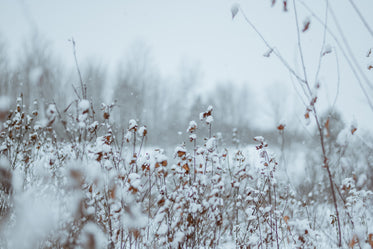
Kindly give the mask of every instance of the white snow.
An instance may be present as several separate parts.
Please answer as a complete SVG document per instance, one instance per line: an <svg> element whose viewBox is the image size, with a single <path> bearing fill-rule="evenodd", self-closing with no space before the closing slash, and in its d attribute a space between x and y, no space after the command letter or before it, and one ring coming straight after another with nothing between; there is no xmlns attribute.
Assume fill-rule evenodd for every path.
<svg viewBox="0 0 373 249"><path fill-rule="evenodd" d="M140 176L136 173L131 173L131 175L130 173L128 177L129 181L129 182L131 185L132 186L137 189L139 189L141 185L141 183Z"/></svg>
<svg viewBox="0 0 373 249"><path fill-rule="evenodd" d="M78 104L78 108L81 114L82 113L88 111L90 107L90 101L86 99L81 99L83 100L80 100Z"/></svg>
<svg viewBox="0 0 373 249"><path fill-rule="evenodd" d="M146 134L147 130L145 126L143 126L139 128L138 133L140 136L144 136Z"/></svg>
<svg viewBox="0 0 373 249"><path fill-rule="evenodd" d="M213 116L208 116L206 119L206 124L210 124L214 121Z"/></svg>
<svg viewBox="0 0 373 249"><path fill-rule="evenodd" d="M196 130L197 128L197 123L193 120L189 122L189 126L188 127L187 132L192 132Z"/></svg>
<svg viewBox="0 0 373 249"><path fill-rule="evenodd" d="M132 119L130 120L129 121L129 126L128 130L136 129L137 128L137 124L136 120Z"/></svg>

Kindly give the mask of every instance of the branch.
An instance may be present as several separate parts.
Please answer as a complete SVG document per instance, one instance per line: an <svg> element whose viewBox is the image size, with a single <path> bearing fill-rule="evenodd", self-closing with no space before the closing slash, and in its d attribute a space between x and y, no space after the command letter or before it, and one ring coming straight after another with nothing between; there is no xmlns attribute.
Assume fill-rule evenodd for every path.
<svg viewBox="0 0 373 249"><path fill-rule="evenodd" d="M366 91L358 74L358 73L354 67L353 63L351 61L346 52L343 48L341 44L335 34L331 31L329 27L326 26L326 29L335 41L337 45L341 51L343 55L350 67L363 93L366 98L370 108L373 112L373 104L370 99ZM321 19L301 0L299 2L301 3L318 22L324 26L325 25ZM369 82L369 80L365 78L365 80Z"/></svg>
<svg viewBox="0 0 373 249"><path fill-rule="evenodd" d="M340 221L337 201L335 192L334 187L334 183L332 175L330 171L328 160L326 152L325 147L324 137L322 127L319 120L314 101L313 104L311 104L314 117L316 122L320 137L320 140L322 151L324 161L324 165L322 165L326 168L328 175L328 176L330 183L330 187L332 194L334 206L336 214L338 231L338 247L342 247L341 236L341 225ZM307 78L306 70L303 55L301 44L299 28L297 11L296 6L295 0L293 0L294 11L296 23L298 41L298 45L300 53L302 65L304 73L304 76L306 80L306 85L311 95L312 95ZM324 25L325 29L326 29L326 24Z"/></svg>
<svg viewBox="0 0 373 249"><path fill-rule="evenodd" d="M304 82L306 86L308 91L309 91L310 96L312 99L312 92L310 88L305 65L304 59L303 52L301 44L300 34L299 29L298 17L296 7L295 0L293 1L295 18L296 23L297 39L298 47L300 54L302 67L305 80L305 82Z"/></svg>

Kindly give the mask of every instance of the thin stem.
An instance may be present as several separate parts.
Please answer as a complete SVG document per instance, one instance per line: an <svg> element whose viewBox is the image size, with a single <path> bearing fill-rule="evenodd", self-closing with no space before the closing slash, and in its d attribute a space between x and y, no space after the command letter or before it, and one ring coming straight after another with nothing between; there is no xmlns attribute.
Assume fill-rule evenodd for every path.
<svg viewBox="0 0 373 249"><path fill-rule="evenodd" d="M320 72L322 61L323 55L324 57L324 52L326 37L327 26L328 14L329 2L330 1L326 0L325 19L324 23L323 38L321 49L319 57L319 60L317 70L315 77L315 83L317 84L319 72Z"/></svg>
<svg viewBox="0 0 373 249"><path fill-rule="evenodd" d="M194 177L194 183L196 179L196 139L194 139L194 143L193 154L193 167L194 173L193 171Z"/></svg>
<svg viewBox="0 0 373 249"><path fill-rule="evenodd" d="M335 210L337 219L338 233L338 247L342 247L341 240L341 226L340 222L337 202L334 187L333 179L330 170L326 153L325 146L324 138L321 124L320 124L319 120L314 103L311 106L318 129L320 137L320 140L324 162L324 166L327 170L328 176L330 183L330 187L332 194ZM303 56L300 38L299 26L298 21L298 17L296 7L295 0L293 0L293 2L296 24L298 41L298 45L300 53L303 70L306 81L306 85L311 95L312 95L307 78L306 70L304 61ZM326 28L326 23L325 26Z"/></svg>
<svg viewBox="0 0 373 249"><path fill-rule="evenodd" d="M301 62L304 76L305 82L304 82L308 91L310 95L311 96L312 96L312 92L310 88L306 69L305 64L302 47L300 36L298 18L297 11L296 7L295 0L293 1L295 17L297 38L298 47L300 54Z"/></svg>
<svg viewBox="0 0 373 249"><path fill-rule="evenodd" d="M370 108L373 112L373 104L370 99L370 98L367 93L357 72L351 60L348 56L346 52L343 48L339 40L333 32L327 26L327 29L328 33L332 36L338 46L342 52L343 55L350 67L365 97L366 98ZM310 13L320 24L324 25L323 21L302 1L298 1L303 5L303 7L307 9ZM368 85L372 85L371 84L364 74L363 73L364 80L367 81ZM359 66L358 66L355 59L354 63L359 70ZM360 70L360 73L362 73L360 69Z"/></svg>
<svg viewBox="0 0 373 249"><path fill-rule="evenodd" d="M336 95L333 102L332 109L334 109L335 105L339 95L340 87L340 68L338 56L336 49L334 52L336 60L337 77L337 90Z"/></svg>
<svg viewBox="0 0 373 249"><path fill-rule="evenodd" d="M77 70L79 77L80 82L82 90L82 95L83 99L86 99L86 86L83 81L80 69L79 67L77 58L76 53L76 44L74 38L72 38L71 41L73 46L73 50L74 58Z"/></svg>
<svg viewBox="0 0 373 249"><path fill-rule="evenodd" d="M133 155L135 155L136 151L135 152L136 144L136 132L134 129L133 133L134 137L133 142Z"/></svg>
<svg viewBox="0 0 373 249"><path fill-rule="evenodd" d="M278 50L271 46L264 37L255 26L248 18L243 10L240 7L240 14L241 12L245 20L257 34L262 40L267 47L269 49L273 51L273 52L279 59L282 63L291 73L293 75L300 81L304 83L305 83L305 80L296 73L295 70L290 67L290 66L281 55Z"/></svg>
<svg viewBox="0 0 373 249"><path fill-rule="evenodd" d="M371 88L373 91L373 85L370 81L362 71L349 45L341 27L332 8L329 9L329 10L333 18L337 28L341 36L345 46L352 60L356 66L357 69L365 81L369 88Z"/></svg>
<svg viewBox="0 0 373 249"><path fill-rule="evenodd" d="M262 246L262 240L263 242L262 237L261 230L259 217L259 213L257 213L257 218L259 231L260 243L260 248L264 248Z"/></svg>
<svg viewBox="0 0 373 249"><path fill-rule="evenodd" d="M212 125L210 122L209 127L209 138L211 138L212 129Z"/></svg>
<svg viewBox="0 0 373 249"><path fill-rule="evenodd" d="M275 217L275 229L276 237L277 249L279 249L279 245L278 232L278 226L276 212L277 205L276 194L276 188L274 184L273 188L274 188L273 192L274 190L274 201Z"/></svg>
<svg viewBox="0 0 373 249"><path fill-rule="evenodd" d="M144 139L145 141L145 136L143 136L141 140L140 147L138 153L139 156L143 145Z"/></svg>
<svg viewBox="0 0 373 249"><path fill-rule="evenodd" d="M364 18L359 10L355 4L352 0L349 0L350 4L351 4L361 20L368 31L373 38L373 32L371 28Z"/></svg>
<svg viewBox="0 0 373 249"><path fill-rule="evenodd" d="M330 184L330 188L332 193L333 200L336 214L338 230L338 247L342 247L341 238L341 227L339 215L338 208L335 191L334 188L334 184L332 176L330 170L327 155L326 157L326 152L325 148L324 139L321 126L317 115L315 107L313 109L314 115L317 125L320 137L321 144L324 161L324 165L323 165L326 169L327 171Z"/></svg>
<svg viewBox="0 0 373 249"><path fill-rule="evenodd" d="M151 211L151 186L152 188L151 183L151 170L149 165L149 195L148 212L148 221L147 238L148 242L149 240L150 225Z"/></svg>

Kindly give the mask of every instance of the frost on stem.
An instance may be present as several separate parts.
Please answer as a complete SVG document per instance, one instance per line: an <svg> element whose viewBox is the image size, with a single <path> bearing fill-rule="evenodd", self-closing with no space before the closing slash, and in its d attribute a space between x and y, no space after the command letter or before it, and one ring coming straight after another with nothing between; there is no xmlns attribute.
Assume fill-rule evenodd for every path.
<svg viewBox="0 0 373 249"><path fill-rule="evenodd" d="M184 146L177 146L175 149L174 157L176 158L177 157L184 158L184 155L185 157L187 151L186 150Z"/></svg>
<svg viewBox="0 0 373 249"><path fill-rule="evenodd" d="M209 105L206 112L201 112L200 115L200 119L201 121L205 120L207 124L209 124L213 121L212 114L213 108L210 104L210 107ZM209 118L210 117L212 118Z"/></svg>
<svg viewBox="0 0 373 249"><path fill-rule="evenodd" d="M193 119L191 122L190 120L189 126L187 130L187 132L189 132L190 133L189 138L190 142L192 142L196 140L197 138L196 134L193 133L197 130L197 124Z"/></svg>
<svg viewBox="0 0 373 249"><path fill-rule="evenodd" d="M132 133L128 131L124 136L124 140L128 143L131 141L133 133L132 135Z"/></svg>
<svg viewBox="0 0 373 249"><path fill-rule="evenodd" d="M200 113L200 120L202 121L206 121L204 122L208 125L209 131L209 138L211 138L211 131L212 123L214 120L212 114L213 108L210 104L210 106L208 106L207 111Z"/></svg>
<svg viewBox="0 0 373 249"><path fill-rule="evenodd" d="M137 122L133 119L132 118L129 122L129 126L128 130L131 131L132 131L136 132L138 127Z"/></svg>
<svg viewBox="0 0 373 249"><path fill-rule="evenodd" d="M215 151L216 147L216 138L212 137L213 138L208 139L206 143L205 144L206 149L211 153L211 152Z"/></svg>
<svg viewBox="0 0 373 249"><path fill-rule="evenodd" d="M143 126L139 128L138 131L138 132L141 137L145 137L147 134L147 130L146 126Z"/></svg>
<svg viewBox="0 0 373 249"><path fill-rule="evenodd" d="M232 143L237 149L240 143L240 141L238 137L238 132L237 128L233 128L232 133Z"/></svg>
<svg viewBox="0 0 373 249"><path fill-rule="evenodd" d="M197 127L197 123L193 120L191 121L190 121L187 131L187 132L192 133L196 131Z"/></svg>
<svg viewBox="0 0 373 249"><path fill-rule="evenodd" d="M116 103L116 101L112 102L114 103L109 104L101 103L101 109L103 112L103 117L106 121L107 120L110 118L111 112Z"/></svg>
<svg viewBox="0 0 373 249"><path fill-rule="evenodd" d="M209 125L214 121L214 120L212 116L208 116L206 119L206 124Z"/></svg>

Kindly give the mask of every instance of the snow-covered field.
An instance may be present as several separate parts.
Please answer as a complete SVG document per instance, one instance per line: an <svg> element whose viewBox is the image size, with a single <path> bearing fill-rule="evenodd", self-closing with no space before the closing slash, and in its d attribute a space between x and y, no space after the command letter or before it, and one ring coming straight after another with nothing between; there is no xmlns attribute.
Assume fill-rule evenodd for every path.
<svg viewBox="0 0 373 249"><path fill-rule="evenodd" d="M0 139L0 248L333 248L337 247L336 217L327 179L317 149L307 152L299 144L274 154L263 137L255 137L253 146L244 146L240 149L225 148L219 144L213 134L198 138L195 132L198 128L196 122L191 122L188 129L189 139L185 144L175 145L173 153L166 154L161 148L144 148L143 141L148 132L145 127L139 127L135 120L130 120L127 133L117 137L108 119L98 122L90 118L89 101L78 103L76 118L58 117L54 108L48 108L50 114L40 123L37 112L27 113L19 100L15 109L2 119ZM344 132L346 139L339 138L337 143L329 149L336 155L330 159L338 195L338 203L343 247L373 248L373 203L371 171L372 154L370 148ZM53 123L65 121L65 139L58 138ZM210 125L212 121L211 110L201 116L202 125Z"/></svg>

